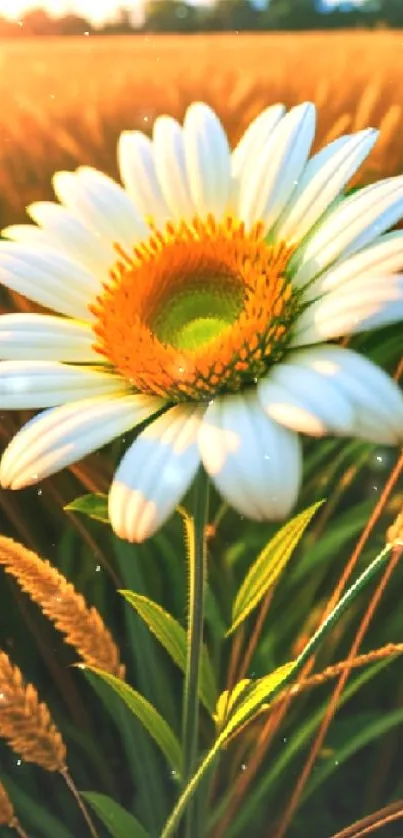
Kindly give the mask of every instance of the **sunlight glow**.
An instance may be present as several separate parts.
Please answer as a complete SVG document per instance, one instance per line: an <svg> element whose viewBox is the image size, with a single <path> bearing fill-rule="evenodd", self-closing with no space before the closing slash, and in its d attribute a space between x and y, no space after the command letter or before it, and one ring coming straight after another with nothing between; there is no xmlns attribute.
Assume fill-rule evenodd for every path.
<svg viewBox="0 0 403 838"><path fill-rule="evenodd" d="M45 9L51 14L57 16L72 12L80 14L95 23L103 21L114 16L120 7L126 8L130 11L136 12L140 12L144 5L143 0L131 0L131 2L125 2L121 0L0 0L0 16L4 16L13 19L17 19L27 11L41 7Z"/></svg>

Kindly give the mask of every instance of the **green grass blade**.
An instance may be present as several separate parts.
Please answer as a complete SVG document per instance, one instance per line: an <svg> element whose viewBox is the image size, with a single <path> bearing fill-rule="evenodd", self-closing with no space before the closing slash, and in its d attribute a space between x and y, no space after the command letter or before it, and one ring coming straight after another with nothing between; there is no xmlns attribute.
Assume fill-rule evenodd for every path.
<svg viewBox="0 0 403 838"><path fill-rule="evenodd" d="M323 765L317 766L315 772L310 781L302 797L302 801L306 800L327 779L345 762L358 751L395 727L403 722L403 708L401 707L395 710L383 713L370 724L365 726L354 735L350 735L345 743L339 748L337 748L331 758Z"/></svg>
<svg viewBox="0 0 403 838"><path fill-rule="evenodd" d="M123 808L111 798L102 794L91 792L81 792L82 797L90 804L99 818L108 830L113 838L149 838L149 836L137 819Z"/></svg>

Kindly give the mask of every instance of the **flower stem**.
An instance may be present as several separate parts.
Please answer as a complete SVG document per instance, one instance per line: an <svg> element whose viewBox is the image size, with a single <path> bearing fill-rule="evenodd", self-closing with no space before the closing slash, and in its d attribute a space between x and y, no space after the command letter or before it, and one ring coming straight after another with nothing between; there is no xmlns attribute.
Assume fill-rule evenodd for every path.
<svg viewBox="0 0 403 838"><path fill-rule="evenodd" d="M201 468L194 483L194 509L192 535L189 545L189 606L187 636L187 654L184 697L183 732L183 768L182 772L183 788L185 788L195 769L197 754L199 719L199 673L203 639L204 603L206 576L206 539L205 532L207 523L209 480L205 470ZM192 800L186 814L184 834L185 838L197 838L197 805Z"/></svg>

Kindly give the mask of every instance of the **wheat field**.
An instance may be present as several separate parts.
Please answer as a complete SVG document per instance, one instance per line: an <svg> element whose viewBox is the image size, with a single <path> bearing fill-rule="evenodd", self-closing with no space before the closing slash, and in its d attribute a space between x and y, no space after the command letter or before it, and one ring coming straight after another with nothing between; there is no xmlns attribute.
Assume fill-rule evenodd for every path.
<svg viewBox="0 0 403 838"><path fill-rule="evenodd" d="M217 110L234 142L253 116L268 104L280 100L290 106L309 97L319 108L317 146L341 133L373 125L381 128L381 139L360 175L361 182L396 173L403 168L402 71L402 33L344 31L333 33L280 33L179 36L84 37L78 38L9 40L0 42L0 225L22 221L27 202L51 197L51 173L60 168L72 169L78 164L92 164L116 177L115 148L118 133L125 128L139 128L150 133L155 116L164 111L180 118L189 102L201 97Z"/></svg>

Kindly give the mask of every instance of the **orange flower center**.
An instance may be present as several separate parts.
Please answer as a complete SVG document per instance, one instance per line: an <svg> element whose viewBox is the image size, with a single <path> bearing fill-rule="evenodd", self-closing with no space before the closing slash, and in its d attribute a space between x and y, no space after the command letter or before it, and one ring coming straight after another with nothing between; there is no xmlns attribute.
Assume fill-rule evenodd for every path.
<svg viewBox="0 0 403 838"><path fill-rule="evenodd" d="M117 248L120 257L91 310L97 316L93 329L97 337L95 348L140 392L162 396L173 401L210 399L219 392L235 392L260 378L270 365L281 359L288 344L292 326L300 309L300 304L285 273L292 249L284 243L269 245L264 241L262 225L258 224L247 234L242 224L229 217L220 224L210 217L203 221L196 217L191 223L168 224L163 232L153 231L149 239L134 249L130 255Z"/></svg>

